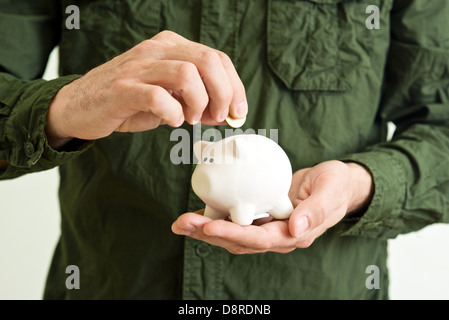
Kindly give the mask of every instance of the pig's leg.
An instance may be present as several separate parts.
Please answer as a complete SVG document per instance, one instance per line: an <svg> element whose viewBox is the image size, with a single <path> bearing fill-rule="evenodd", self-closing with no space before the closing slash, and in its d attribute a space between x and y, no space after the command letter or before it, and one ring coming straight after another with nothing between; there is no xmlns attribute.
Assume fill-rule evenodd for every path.
<svg viewBox="0 0 449 320"><path fill-rule="evenodd" d="M227 214L217 210L207 205L206 205L204 213L205 218L206 217L208 217L214 220L222 219L226 218Z"/></svg>
<svg viewBox="0 0 449 320"><path fill-rule="evenodd" d="M289 218L293 210L293 207L291 202L288 196L286 194L280 201L275 204L271 210L269 210L270 215L274 217L276 219L285 219Z"/></svg>
<svg viewBox="0 0 449 320"><path fill-rule="evenodd" d="M231 220L235 223L242 225L248 225L252 224L254 217L255 213L255 209L254 206L245 204L240 204L230 208L230 212Z"/></svg>

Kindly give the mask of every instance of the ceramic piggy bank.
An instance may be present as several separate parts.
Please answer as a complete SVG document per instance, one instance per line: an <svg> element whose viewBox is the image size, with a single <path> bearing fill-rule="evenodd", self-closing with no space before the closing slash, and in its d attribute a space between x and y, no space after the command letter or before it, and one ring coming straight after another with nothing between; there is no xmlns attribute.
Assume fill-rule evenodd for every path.
<svg viewBox="0 0 449 320"><path fill-rule="evenodd" d="M243 225L250 225L254 219L270 216L279 219L287 219L294 209L288 196L292 178L292 169L289 159L281 147L273 141L261 135L249 134L242 134L229 137L216 142L197 141L194 146L194 153L199 161L192 176L192 186L194 191L200 199L204 201L206 205L204 215L213 219L223 219L229 216L233 222Z"/></svg>

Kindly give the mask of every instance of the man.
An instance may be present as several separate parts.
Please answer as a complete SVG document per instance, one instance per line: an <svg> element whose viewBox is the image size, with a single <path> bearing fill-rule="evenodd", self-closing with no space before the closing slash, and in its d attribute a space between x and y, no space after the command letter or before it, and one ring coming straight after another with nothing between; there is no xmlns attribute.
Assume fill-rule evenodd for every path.
<svg viewBox="0 0 449 320"><path fill-rule="evenodd" d="M448 26L449 5L444 1L430 5L422 0L408 1L375 0L365 4L358 1L200 1L71 1L44 0L15 2L0 1L2 34L0 98L0 157L2 161L2 180L60 165L61 236L49 274L44 298L95 299L109 298L192 299L253 299L388 298L387 239L438 222L447 222L449 163L448 90L445 84L448 71ZM242 227L227 221L214 221L194 212L204 206L191 189L192 160L175 166L170 160L170 152L175 144L170 133L179 126L194 135L194 124L215 125L223 133L225 117L229 114L236 118L248 117L243 129L277 129L279 142L290 158L294 172L290 196L295 209L290 219ZM41 76L50 50L59 44L61 77L52 81L33 80ZM69 291L65 286L65 267L78 265L83 288ZM69 4L78 6L81 19L80 29L67 30L64 11ZM379 268L379 287L366 286L366 267L374 265ZM378 29L367 28L367 6L378 8ZM393 120L398 128L393 141L386 141L386 123ZM424 16L427 22L424 28L420 23Z"/></svg>

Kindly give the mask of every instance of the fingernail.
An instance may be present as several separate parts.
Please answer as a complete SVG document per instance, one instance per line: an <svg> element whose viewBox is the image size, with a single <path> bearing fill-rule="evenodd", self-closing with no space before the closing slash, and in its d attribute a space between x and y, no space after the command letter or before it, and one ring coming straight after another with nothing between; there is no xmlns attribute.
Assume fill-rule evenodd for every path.
<svg viewBox="0 0 449 320"><path fill-rule="evenodd" d="M302 216L296 221L295 236L298 237L304 233L309 227L309 222L307 216Z"/></svg>
<svg viewBox="0 0 449 320"><path fill-rule="evenodd" d="M175 127L177 127L181 126L184 122L185 118L184 120L184 115L181 115L181 116L178 120L175 125Z"/></svg>
<svg viewBox="0 0 449 320"><path fill-rule="evenodd" d="M246 101L243 101L237 106L236 111L238 117L241 118L245 116L247 112L247 105Z"/></svg>
<svg viewBox="0 0 449 320"><path fill-rule="evenodd" d="M188 236L193 233L196 229L193 225L189 224L188 224L184 226L183 226L180 231L181 234Z"/></svg>

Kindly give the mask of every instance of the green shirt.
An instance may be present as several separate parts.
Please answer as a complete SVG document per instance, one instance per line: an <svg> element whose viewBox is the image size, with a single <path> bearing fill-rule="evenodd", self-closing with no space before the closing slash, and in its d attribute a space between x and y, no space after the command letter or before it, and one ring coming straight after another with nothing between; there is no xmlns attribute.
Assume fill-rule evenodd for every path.
<svg viewBox="0 0 449 320"><path fill-rule="evenodd" d="M0 174L1 180L60 166L61 235L49 273L44 297L51 299L341 299L388 299L387 240L436 222L449 222L449 1L371 0L367 1L319 0L308 1L292 0L188 0L114 0L79 1L36 0L22 1L0 0L0 159L10 164ZM276 129L278 141L289 157L294 171L331 159L357 162L367 167L374 178L374 196L367 210L357 217L344 219L320 237L308 248L285 254L272 253L234 255L221 248L173 234L170 227L180 214L205 207L191 189L190 179L195 166L190 152L179 165L171 162L170 153L179 142L172 127L163 126L147 132L131 134L117 133L94 142L75 141L63 151L52 150L46 142L44 127L49 103L60 88L95 67L166 29L227 53L233 61L246 89L249 106L248 118L242 129ZM60 78L49 82L40 80L50 52L57 44L60 51ZM65 269L74 264L80 269L80 289L67 290ZM71 4L80 8L80 29L68 29L65 23L69 15L65 10ZM370 289L367 268L373 265L379 267L379 289ZM386 140L387 124L392 121L398 128L391 142ZM375 19L369 5L379 8L379 28L368 28ZM191 126L184 124L192 142L202 137ZM218 127L223 136L226 127Z"/></svg>

